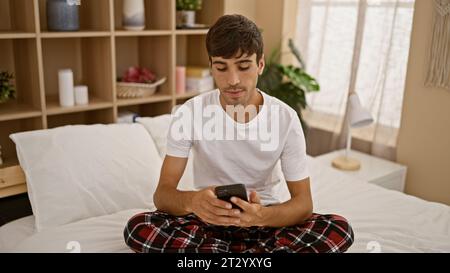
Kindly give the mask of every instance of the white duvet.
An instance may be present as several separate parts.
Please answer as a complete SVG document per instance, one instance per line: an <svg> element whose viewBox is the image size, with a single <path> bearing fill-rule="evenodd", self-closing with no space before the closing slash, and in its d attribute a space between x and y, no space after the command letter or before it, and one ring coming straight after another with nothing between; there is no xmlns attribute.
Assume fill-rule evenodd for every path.
<svg viewBox="0 0 450 273"><path fill-rule="evenodd" d="M355 241L348 252L450 252L450 207L441 204L429 202L394 191L387 190L363 181L356 181L342 173L319 165L312 159L310 163L311 181L314 203L314 211L318 213L332 213L339 214L347 218L353 227L355 234ZM130 252L123 240L123 229L127 221L132 215L144 211L144 209L135 209L104 216L87 219L55 228L48 229L37 233L32 233L33 217L27 217L6 225L0 228L0 252Z"/></svg>

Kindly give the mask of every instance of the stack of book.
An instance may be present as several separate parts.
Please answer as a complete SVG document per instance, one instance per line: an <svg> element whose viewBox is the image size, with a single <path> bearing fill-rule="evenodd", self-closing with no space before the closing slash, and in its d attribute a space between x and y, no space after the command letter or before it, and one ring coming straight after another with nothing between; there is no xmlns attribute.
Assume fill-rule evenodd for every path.
<svg viewBox="0 0 450 273"><path fill-rule="evenodd" d="M212 75L211 77L210 69L207 67L188 66L186 69L186 92L202 92L209 91L214 89L214 81Z"/></svg>

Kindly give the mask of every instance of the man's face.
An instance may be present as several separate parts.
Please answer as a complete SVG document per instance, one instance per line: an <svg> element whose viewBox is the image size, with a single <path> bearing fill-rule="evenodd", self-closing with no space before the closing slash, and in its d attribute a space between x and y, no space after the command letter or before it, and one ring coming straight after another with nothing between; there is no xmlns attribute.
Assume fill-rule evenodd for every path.
<svg viewBox="0 0 450 273"><path fill-rule="evenodd" d="M264 58L263 56L259 62L256 61L256 54L249 56L245 54L239 57L239 53L229 59L225 59L221 57L211 57L212 74L216 84L220 91L221 96L227 105L239 105L248 106L250 99L257 93L256 88L258 77L263 71L264 67Z"/></svg>

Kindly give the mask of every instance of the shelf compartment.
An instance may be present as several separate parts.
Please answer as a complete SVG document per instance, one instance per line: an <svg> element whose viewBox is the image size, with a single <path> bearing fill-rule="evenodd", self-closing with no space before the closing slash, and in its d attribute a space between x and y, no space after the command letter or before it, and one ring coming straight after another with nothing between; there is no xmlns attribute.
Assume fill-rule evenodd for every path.
<svg viewBox="0 0 450 273"><path fill-rule="evenodd" d="M129 111L137 114L141 117L152 117L165 114L171 113L172 107L172 103L171 101L167 101L165 102L151 103L135 105L123 106L119 107L118 110L119 114L122 111Z"/></svg>
<svg viewBox="0 0 450 273"><path fill-rule="evenodd" d="M165 83L158 87L156 94L161 95L171 95L173 74L171 43L172 36L164 36L116 37L116 73L117 77L121 77L128 68L132 66L136 66L145 67L155 72L158 78L164 77L168 78Z"/></svg>
<svg viewBox="0 0 450 273"><path fill-rule="evenodd" d="M0 120L8 120L18 118L22 118L38 116L41 108L41 101L38 64L36 39L0 39L0 71L8 71L14 75L14 83L16 91L16 98L8 101L0 105Z"/></svg>
<svg viewBox="0 0 450 273"><path fill-rule="evenodd" d="M203 24L207 26L208 27L212 26L221 15L223 15L224 5L224 0L203 0L202 2L202 6L201 10L196 11L196 16L195 23L199 24ZM186 31L190 31L188 28ZM181 29L186 29L184 28L178 28ZM176 21L176 18L173 19ZM176 8L175 6L174 9Z"/></svg>
<svg viewBox="0 0 450 273"><path fill-rule="evenodd" d="M0 135L0 145L2 149L2 157L4 164L0 168L8 167L10 166L17 165L18 163L16 150L14 142L9 138L9 135L14 133L21 132L43 129L43 124L41 116L36 118L31 118L15 120L4 121L0 121L0 132L3 132Z"/></svg>
<svg viewBox="0 0 450 273"><path fill-rule="evenodd" d="M84 1L82 0L79 9L80 31L111 31L110 20L110 0L99 0L91 1L93 0ZM39 17L41 29L42 32L47 32L48 30L47 23L46 0L39 0Z"/></svg>
<svg viewBox="0 0 450 273"><path fill-rule="evenodd" d="M145 10L145 24L146 22L145 30L171 30L172 28L171 22L172 6L174 1L162 0L144 0ZM127 31L123 27L123 17L122 13L123 9L123 0L114 0L114 12L115 30L122 30Z"/></svg>
<svg viewBox="0 0 450 273"><path fill-rule="evenodd" d="M4 158L6 157L2 157L3 163L4 164L0 165L0 169L6 168L14 166L19 165L19 162L17 156L13 157Z"/></svg>
<svg viewBox="0 0 450 273"><path fill-rule="evenodd" d="M111 41L111 37L97 37L95 38L75 38L53 39L46 39L42 40L43 61L44 71L44 80L46 100L51 106L50 110L56 113L63 111L53 107L53 102L58 95L58 70L63 69L72 69L74 77L74 85L88 85L88 90L89 98L96 98L103 102L113 102L113 87Z"/></svg>
<svg viewBox="0 0 450 273"><path fill-rule="evenodd" d="M111 108L97 110L87 111L72 113L68 113L56 115L52 115L47 117L48 128L54 128L69 125L79 125L102 124L108 124L113 123L114 119L114 110L111 106Z"/></svg>
<svg viewBox="0 0 450 273"><path fill-rule="evenodd" d="M35 24L34 5L35 1L23 0L0 0L0 32L19 33L33 33L36 31Z"/></svg>
<svg viewBox="0 0 450 273"><path fill-rule="evenodd" d="M206 35L176 35L176 61L177 65L182 66L200 66L209 67L209 57L206 50Z"/></svg>

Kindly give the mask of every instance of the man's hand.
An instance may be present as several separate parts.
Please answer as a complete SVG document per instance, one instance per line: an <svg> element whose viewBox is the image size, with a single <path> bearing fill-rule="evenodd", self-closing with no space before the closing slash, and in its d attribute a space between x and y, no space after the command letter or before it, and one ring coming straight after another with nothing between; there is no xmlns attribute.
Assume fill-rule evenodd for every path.
<svg viewBox="0 0 450 273"><path fill-rule="evenodd" d="M238 206L243 210L240 214L240 222L239 226L244 227L259 226L263 226L263 211L264 207L261 204L259 196L254 190L250 194L250 198L249 203L237 197L231 197L231 201Z"/></svg>
<svg viewBox="0 0 450 273"><path fill-rule="evenodd" d="M236 225L240 225L240 217L239 219L240 211L237 209L232 209L232 205L228 202L223 201L217 198L214 192L214 187L210 187L202 190L195 193L192 199L192 209L193 213L206 222L211 224L225 226Z"/></svg>

